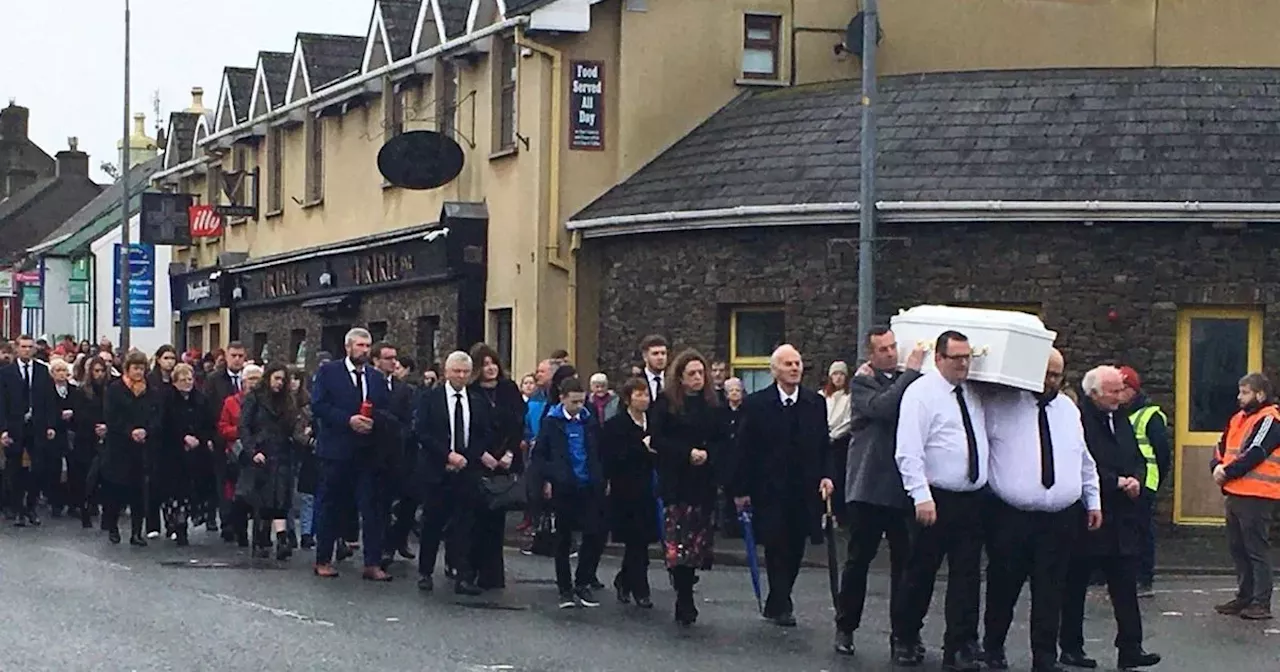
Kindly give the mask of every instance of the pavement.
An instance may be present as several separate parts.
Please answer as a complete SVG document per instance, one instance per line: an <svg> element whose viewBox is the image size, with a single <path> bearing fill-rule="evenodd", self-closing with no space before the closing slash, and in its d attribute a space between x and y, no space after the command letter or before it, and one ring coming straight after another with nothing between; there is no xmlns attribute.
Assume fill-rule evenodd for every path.
<svg viewBox="0 0 1280 672"><path fill-rule="evenodd" d="M779 629L759 619L745 569L723 566L704 574L697 595L703 617L687 631L672 624L670 591L659 567L651 570L657 608L649 612L617 604L607 594L600 609L558 610L550 560L507 553L508 589L478 598L459 598L446 591L421 596L413 584L413 567L401 561L391 569L397 580L386 585L363 582L348 561L339 579L314 578L305 554L285 563L253 560L200 529L193 533L193 546L181 549L161 540L144 549L108 544L102 532L81 530L73 521L49 521L40 529L0 528L0 602L7 618L0 632L0 672L320 670L422 670L430 672L733 672L888 671L886 576L878 571L871 578L866 622L856 638L861 649L855 658L839 657L830 650L832 612L825 571L804 570L796 590L798 628ZM1160 580L1156 597L1143 601L1148 649L1166 655L1161 670L1190 671L1225 669L1253 672L1280 669L1280 623L1253 623L1214 615L1210 607L1231 595L1233 582L1216 576ZM1104 597L1091 596L1086 627L1090 650L1109 670L1114 626ZM1014 669L1027 669L1026 597L1008 647ZM940 598L928 620L924 639L933 648L940 640ZM616 559L606 558L599 574L607 583L616 570ZM938 653L934 647L924 670L937 670Z"/></svg>

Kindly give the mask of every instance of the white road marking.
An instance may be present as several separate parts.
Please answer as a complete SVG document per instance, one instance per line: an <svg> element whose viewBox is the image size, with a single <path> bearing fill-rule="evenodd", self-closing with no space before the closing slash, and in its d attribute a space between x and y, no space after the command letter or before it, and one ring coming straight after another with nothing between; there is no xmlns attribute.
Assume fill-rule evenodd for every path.
<svg viewBox="0 0 1280 672"><path fill-rule="evenodd" d="M1233 587L1231 588L1199 589L1159 589L1152 591L1157 594L1192 594L1201 595L1213 593L1234 593L1238 589Z"/></svg>
<svg viewBox="0 0 1280 672"><path fill-rule="evenodd" d="M1183 616L1183 613L1178 611L1166 611L1161 614L1162 616L1177 617Z"/></svg>
<svg viewBox="0 0 1280 672"><path fill-rule="evenodd" d="M1269 629L1264 630L1264 634L1273 635L1280 634L1280 629L1269 628Z"/></svg>
<svg viewBox="0 0 1280 672"><path fill-rule="evenodd" d="M209 593L201 591L199 594L207 598L229 604L248 608L269 613L277 617L293 619L299 622L327 627L335 627L334 623L318 619L290 610L271 606L220 593Z"/></svg>
<svg viewBox="0 0 1280 672"><path fill-rule="evenodd" d="M386 617L386 622L394 623L400 621L400 619L396 617Z"/></svg>
<svg viewBox="0 0 1280 672"><path fill-rule="evenodd" d="M105 568L117 571L132 571L131 567L121 564L101 559L81 552L66 548L58 547L51 547L45 546L43 549L68 558L90 563Z"/></svg>

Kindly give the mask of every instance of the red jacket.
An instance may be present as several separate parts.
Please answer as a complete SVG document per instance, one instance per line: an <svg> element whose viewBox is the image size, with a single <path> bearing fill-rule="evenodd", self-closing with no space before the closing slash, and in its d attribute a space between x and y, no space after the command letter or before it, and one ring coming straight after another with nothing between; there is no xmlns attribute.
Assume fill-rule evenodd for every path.
<svg viewBox="0 0 1280 672"><path fill-rule="evenodd" d="M232 451L232 446L238 439L239 421L242 407L243 391L234 395L228 396L224 401L217 424L217 431L219 436L226 444L226 449L228 453Z"/></svg>

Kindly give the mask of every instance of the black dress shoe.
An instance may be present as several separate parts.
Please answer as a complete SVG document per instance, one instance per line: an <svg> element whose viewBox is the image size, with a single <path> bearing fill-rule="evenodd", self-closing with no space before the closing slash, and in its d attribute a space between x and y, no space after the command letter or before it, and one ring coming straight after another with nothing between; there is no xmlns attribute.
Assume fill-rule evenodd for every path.
<svg viewBox="0 0 1280 672"><path fill-rule="evenodd" d="M42 523L41 519L34 510L27 512L27 517L28 523L32 526L39 527Z"/></svg>
<svg viewBox="0 0 1280 672"><path fill-rule="evenodd" d="M917 642L891 641L891 657L894 665L901 667L913 667L920 666L923 662L925 658L925 654L923 645Z"/></svg>
<svg viewBox="0 0 1280 672"><path fill-rule="evenodd" d="M856 651L853 640L853 632L849 632L837 630L835 634L835 640L833 646L835 652L843 655L850 656L854 655Z"/></svg>
<svg viewBox="0 0 1280 672"><path fill-rule="evenodd" d="M139 534L132 534L129 540L129 545L136 547L145 547L149 545L143 536Z"/></svg>
<svg viewBox="0 0 1280 672"><path fill-rule="evenodd" d="M434 588L433 578L429 576L420 577L417 583L418 590L428 593L433 592Z"/></svg>
<svg viewBox="0 0 1280 672"><path fill-rule="evenodd" d="M597 579L593 578L589 583L589 587L594 591L601 591L605 589L605 585Z"/></svg>
<svg viewBox="0 0 1280 672"><path fill-rule="evenodd" d="M982 668L979 662L968 649L952 653L944 653L942 665L943 672L977 672Z"/></svg>
<svg viewBox="0 0 1280 672"><path fill-rule="evenodd" d="M615 584L616 600L621 604L630 604L632 600L632 597L629 589L624 586Z"/></svg>
<svg viewBox="0 0 1280 672"><path fill-rule="evenodd" d="M796 618L792 612L785 612L770 619L775 625L782 627L795 627L797 624Z"/></svg>
<svg viewBox="0 0 1280 672"><path fill-rule="evenodd" d="M470 582L460 580L455 583L455 594L466 596L479 596L484 592L477 586Z"/></svg>
<svg viewBox="0 0 1280 672"><path fill-rule="evenodd" d="M403 558L411 561L417 558L416 554L409 549L406 544L395 552Z"/></svg>
<svg viewBox="0 0 1280 672"><path fill-rule="evenodd" d="M207 532L218 532L219 528L216 519L210 518L205 522L205 528Z"/></svg>
<svg viewBox="0 0 1280 672"><path fill-rule="evenodd" d="M344 561L354 555L354 552L346 542L339 542L336 547L336 558L338 562Z"/></svg>
<svg viewBox="0 0 1280 672"><path fill-rule="evenodd" d="M635 597L635 603L636 607L643 609L652 609L654 605L650 597Z"/></svg>
<svg viewBox="0 0 1280 672"><path fill-rule="evenodd" d="M117 544L121 543L121 536L119 530L108 530L108 538L111 544Z"/></svg>
<svg viewBox="0 0 1280 672"><path fill-rule="evenodd" d="M981 657L982 662L988 669L997 670L1009 670L1009 665L1005 653L1001 650L985 650Z"/></svg>
<svg viewBox="0 0 1280 672"><path fill-rule="evenodd" d="M1159 654L1150 653L1140 648L1134 650L1121 652L1118 657L1117 667L1125 671L1154 666L1161 662L1162 658Z"/></svg>
<svg viewBox="0 0 1280 672"><path fill-rule="evenodd" d="M315 543L313 535L307 534L302 534L300 541L300 545L302 549L307 550L314 548Z"/></svg>
<svg viewBox="0 0 1280 672"><path fill-rule="evenodd" d="M1090 658L1082 651L1063 651L1060 656L1059 661L1062 664L1067 666L1088 669L1092 669L1097 668L1098 662L1094 659Z"/></svg>

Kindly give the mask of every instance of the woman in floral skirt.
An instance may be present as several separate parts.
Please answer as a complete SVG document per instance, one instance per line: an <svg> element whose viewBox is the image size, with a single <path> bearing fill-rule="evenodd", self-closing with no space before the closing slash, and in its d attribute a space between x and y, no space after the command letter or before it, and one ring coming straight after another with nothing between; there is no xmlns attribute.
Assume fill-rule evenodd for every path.
<svg viewBox="0 0 1280 672"><path fill-rule="evenodd" d="M714 514L717 490L714 472L715 459L726 439L717 395L707 379L709 368L704 357L695 350L687 350L678 356L668 370L663 392L651 414L651 442L657 453L660 493L664 503L665 559L677 596L674 615L677 623L687 626L696 622L698 615L693 593L697 570L710 568L713 560Z"/></svg>

